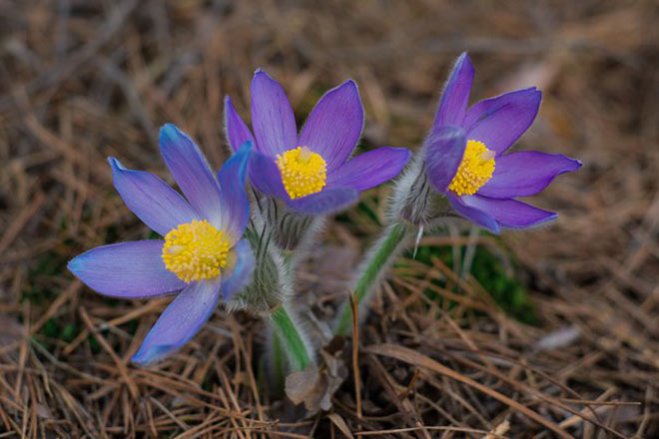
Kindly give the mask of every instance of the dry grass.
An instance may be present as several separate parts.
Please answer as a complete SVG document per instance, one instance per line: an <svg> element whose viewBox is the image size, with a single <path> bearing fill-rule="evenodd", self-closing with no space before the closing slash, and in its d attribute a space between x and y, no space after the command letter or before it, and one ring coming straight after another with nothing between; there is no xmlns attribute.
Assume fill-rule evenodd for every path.
<svg viewBox="0 0 659 439"><path fill-rule="evenodd" d="M0 2L0 433L0 437L373 437L656 437L659 433L659 207L659 53L658 8L654 1L441 2L428 0L299 2L279 1L90 2L66 1ZM477 237L475 243L512 258L537 310L538 325L525 325L506 315L472 276L462 279L439 258L401 261L380 292L372 317L361 330L357 361L362 373L356 389L352 372L334 397L334 410L304 419L302 410L271 397L258 384L258 358L265 342L260 321L245 314L228 315L221 309L187 348L155 368L139 370L127 361L168 300L116 302L89 292L64 269L68 258L100 243L144 238L149 234L113 192L105 156L117 155L128 165L166 175L155 146L158 125L170 120L194 135L216 166L227 154L221 130L222 96L229 93L246 114L250 73L258 66L266 67L285 85L301 118L324 89L351 75L360 83L368 117L365 139L374 144L417 145L430 123L437 95L452 59L465 48L471 52L478 71L475 94L480 97L532 84L544 89L545 97L538 120L521 145L579 156L587 165L577 174L563 177L536 201L561 212L559 222L540 230L505 234L502 241ZM356 209L328 229L326 255L301 274L301 290L321 318L330 318L343 296L351 263L377 229L371 217ZM464 237L428 236L423 244L437 250L464 247ZM334 353L352 371L352 347L335 342Z"/></svg>

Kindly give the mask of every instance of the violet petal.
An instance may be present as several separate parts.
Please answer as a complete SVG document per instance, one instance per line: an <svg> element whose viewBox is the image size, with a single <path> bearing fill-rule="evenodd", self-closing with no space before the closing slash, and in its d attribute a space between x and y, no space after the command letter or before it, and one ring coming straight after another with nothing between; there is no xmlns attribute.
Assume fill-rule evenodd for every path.
<svg viewBox="0 0 659 439"><path fill-rule="evenodd" d="M579 169L582 165L580 161L558 154L550 154L533 151L517 152L502 156L496 159L495 171L490 181L479 190L477 194L492 198L498 198L505 199L523 196L529 196L537 194L547 187L558 175Z"/></svg>
<svg viewBox="0 0 659 439"><path fill-rule="evenodd" d="M308 117L300 133L299 146L306 146L323 157L330 172L337 167L343 164L348 158L357 144L364 125L364 112L356 82L349 80L326 93L317 103Z"/></svg>
<svg viewBox="0 0 659 439"><path fill-rule="evenodd" d="M464 197L459 197L449 193L447 196L454 210L461 216L481 227L486 229L496 234L500 234L500 226L491 214L477 208L466 205L463 200Z"/></svg>
<svg viewBox="0 0 659 439"><path fill-rule="evenodd" d="M456 127L445 126L433 129L424 146L425 154L425 163L427 175L430 182L436 190L443 193L447 191L449 186L455 175L463 158L466 146L466 140L464 131L460 128Z"/></svg>
<svg viewBox="0 0 659 439"><path fill-rule="evenodd" d="M526 228L535 226L558 218L556 213L543 210L520 201L509 199L504 200L484 197L477 195L462 197L463 203L473 208L486 212L494 217L501 226L509 228Z"/></svg>
<svg viewBox="0 0 659 439"><path fill-rule="evenodd" d="M300 213L311 215L325 215L335 213L345 209L357 202L359 198L359 193L356 189L350 188L337 188L333 189L325 189L318 193L286 202L291 209Z"/></svg>
<svg viewBox="0 0 659 439"><path fill-rule="evenodd" d="M234 152L238 150L243 143L250 141L254 143L254 139L247 125L236 111L229 96L225 96L224 112L225 120L225 129L229 145Z"/></svg>
<svg viewBox="0 0 659 439"><path fill-rule="evenodd" d="M433 126L437 127L446 125L461 126L463 122L468 104L474 77L474 69L467 52L460 55L456 62L444 87Z"/></svg>
<svg viewBox="0 0 659 439"><path fill-rule="evenodd" d="M281 174L273 158L257 152L253 152L249 167L249 173L252 184L261 192L268 195L285 200L290 200L282 181Z"/></svg>
<svg viewBox="0 0 659 439"><path fill-rule="evenodd" d="M468 140L477 140L483 142L487 148L501 155L507 149L527 130L534 120L538 111L542 96L540 91L534 88L529 88L508 93L492 98L481 101L472 106L467 113L464 124Z"/></svg>
<svg viewBox="0 0 659 439"><path fill-rule="evenodd" d="M382 147L365 153L352 158L329 175L327 185L328 188L339 187L350 187L362 191L372 188L392 179L396 177L403 169L411 157L411 151L406 148Z"/></svg>
<svg viewBox="0 0 659 439"><path fill-rule="evenodd" d="M265 72L259 69L255 72L251 86L251 99L252 125L257 142L256 147L257 151L273 157L282 152L295 147L297 143L297 130L293 110L282 86Z"/></svg>

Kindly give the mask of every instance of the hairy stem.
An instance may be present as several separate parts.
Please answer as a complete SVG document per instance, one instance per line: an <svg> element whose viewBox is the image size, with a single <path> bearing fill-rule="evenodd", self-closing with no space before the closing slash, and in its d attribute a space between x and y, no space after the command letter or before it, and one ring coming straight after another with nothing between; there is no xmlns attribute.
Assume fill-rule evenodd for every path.
<svg viewBox="0 0 659 439"><path fill-rule="evenodd" d="M412 233L413 229L409 226L401 222L397 222L388 226L369 252L362 264L359 276L355 285L353 294L355 302L358 306L362 306L371 296L382 273L389 268L401 250L405 248L407 239ZM342 307L335 325L335 335L347 336L351 331L352 319L352 310L347 301ZM363 317L368 311L364 310L359 313Z"/></svg>
<svg viewBox="0 0 659 439"><path fill-rule="evenodd" d="M305 335L292 317L289 309L285 302L273 312L270 317L272 326L274 330L273 339L278 346L272 351L274 367L279 368L282 364L281 352L284 352L293 371L300 371L306 369L310 364L314 363L314 355L310 350L310 346Z"/></svg>
<svg viewBox="0 0 659 439"><path fill-rule="evenodd" d="M269 327L267 358L265 364L267 368L267 375L270 380L268 387L274 395L281 396L285 385L287 358L286 354L282 346L282 342L274 327L272 320L268 319L267 323Z"/></svg>

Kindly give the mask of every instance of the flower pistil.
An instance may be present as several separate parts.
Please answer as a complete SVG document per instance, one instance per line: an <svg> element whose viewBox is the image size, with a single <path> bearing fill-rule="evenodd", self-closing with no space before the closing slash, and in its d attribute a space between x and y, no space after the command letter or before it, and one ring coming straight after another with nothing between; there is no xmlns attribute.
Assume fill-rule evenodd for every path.
<svg viewBox="0 0 659 439"><path fill-rule="evenodd" d="M327 179L327 167L326 162L320 154L313 152L306 146L298 146L297 148L286 151L282 154L277 155L276 163L280 171L284 187L291 199L295 199L320 192L325 187Z"/></svg>
<svg viewBox="0 0 659 439"><path fill-rule="evenodd" d="M495 169L495 156L494 152L488 149L484 143L476 140L468 140L463 158L453 179L449 185L449 189L459 196L474 194L491 179Z"/></svg>
<svg viewBox="0 0 659 439"><path fill-rule="evenodd" d="M190 222L181 224L167 233L162 251L162 259L167 269L185 282L189 282L215 278L220 275L220 270L226 266L230 244L224 232L216 228L206 220L194 220Z"/></svg>

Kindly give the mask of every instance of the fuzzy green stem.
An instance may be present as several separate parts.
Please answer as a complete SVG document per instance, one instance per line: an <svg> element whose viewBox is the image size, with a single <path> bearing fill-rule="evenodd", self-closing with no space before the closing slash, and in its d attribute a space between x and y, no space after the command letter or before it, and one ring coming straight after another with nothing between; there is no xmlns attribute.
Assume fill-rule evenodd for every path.
<svg viewBox="0 0 659 439"><path fill-rule="evenodd" d="M354 289L354 293L355 301L358 306L362 305L372 294L379 279L381 274L388 269L395 258L404 247L406 239L411 234L411 227L403 223L395 223L388 226L370 251L365 261ZM345 336L349 334L352 326L352 310L348 303L344 303L335 326L335 334ZM363 316L365 312L359 313Z"/></svg>
<svg viewBox="0 0 659 439"><path fill-rule="evenodd" d="M290 313L285 303L276 309L271 315L271 321L274 329L273 340L281 344L278 350L276 346L273 351L275 367L281 366L281 356L277 357L277 352L284 351L288 359L291 369L295 371L300 371L306 369L314 360L313 353L309 352L309 345L305 342L305 338L299 327L291 317Z"/></svg>
<svg viewBox="0 0 659 439"><path fill-rule="evenodd" d="M272 384L269 386L274 395L280 393L283 388L284 390L287 358L282 345L282 342L278 334L274 329L274 325L270 319L267 323L270 325L269 352L269 356L268 360L270 369L269 371L269 375L272 380Z"/></svg>

